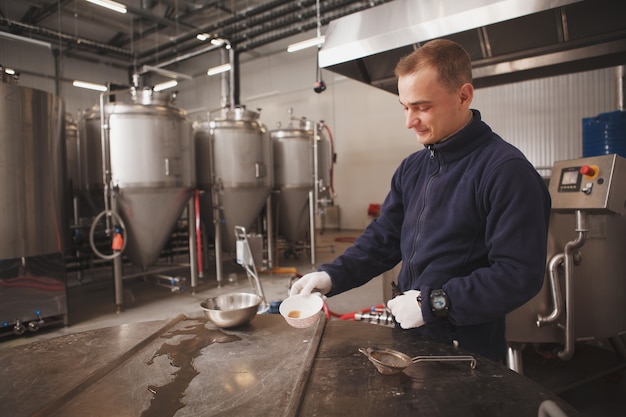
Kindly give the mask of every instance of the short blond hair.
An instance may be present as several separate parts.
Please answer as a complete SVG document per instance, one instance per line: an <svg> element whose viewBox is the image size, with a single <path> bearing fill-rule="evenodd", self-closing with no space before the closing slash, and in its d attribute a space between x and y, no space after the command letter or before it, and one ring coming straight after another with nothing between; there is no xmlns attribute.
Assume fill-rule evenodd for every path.
<svg viewBox="0 0 626 417"><path fill-rule="evenodd" d="M451 91L455 91L466 83L472 83L472 79L471 58L465 49L459 44L453 41L445 39L437 39L428 42L400 60L397 64L394 72L397 77L408 75L421 69L427 66L434 68L438 71L440 83L447 89Z"/></svg>

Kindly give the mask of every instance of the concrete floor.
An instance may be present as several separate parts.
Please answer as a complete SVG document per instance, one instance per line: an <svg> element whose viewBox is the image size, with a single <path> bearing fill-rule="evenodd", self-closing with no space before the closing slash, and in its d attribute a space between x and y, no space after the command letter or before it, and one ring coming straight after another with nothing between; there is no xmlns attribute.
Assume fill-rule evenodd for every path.
<svg viewBox="0 0 626 417"><path fill-rule="evenodd" d="M17 345L99 328L156 320L170 319L182 314L191 316L201 314L200 303L203 299L228 292L254 292L242 267L233 262L225 262L222 286L218 285L213 270L207 271L201 279L194 295L189 289L173 293L170 288L156 285L154 280L138 279L124 280L125 306L123 312L116 312L111 276L84 276L80 284L72 277L68 277L68 326L44 329L37 333L0 342L0 351ZM609 417L626 416L626 380L623 370L577 386L559 395L587 417ZM267 301L281 301L287 297L289 282L295 273L304 274L316 269L307 253L303 253L298 259L280 254L275 261L274 267L284 268L285 273L258 272ZM328 299L327 303L330 310L340 314L364 309L383 303L383 279L377 278L364 286ZM342 252L350 245L352 239L358 235L359 231L326 231L317 238L317 264L329 261ZM189 273L184 269L178 272L183 276Z"/></svg>

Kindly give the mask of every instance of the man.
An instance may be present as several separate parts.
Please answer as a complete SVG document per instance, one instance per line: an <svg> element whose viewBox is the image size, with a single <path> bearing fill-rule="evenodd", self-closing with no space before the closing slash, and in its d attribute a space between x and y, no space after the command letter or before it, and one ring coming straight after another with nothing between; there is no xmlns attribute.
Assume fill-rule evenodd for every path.
<svg viewBox="0 0 626 417"><path fill-rule="evenodd" d="M381 215L371 223L353 245L331 263L321 265L316 272L306 274L292 286L291 294L319 291L330 296L355 288L402 262L398 278L399 289L404 292L387 303L399 326L446 343L455 343L466 349L497 361L503 360L506 352L505 331L505 315L526 302L540 290L544 277L550 198L543 180L519 150L504 141L483 122L478 110L470 110L473 94L470 57L460 45L449 40L439 39L427 43L399 61L395 70L398 81L399 99L406 116L406 127L414 131L418 140L425 148L408 156L400 165L392 177L391 188L381 208Z"/></svg>

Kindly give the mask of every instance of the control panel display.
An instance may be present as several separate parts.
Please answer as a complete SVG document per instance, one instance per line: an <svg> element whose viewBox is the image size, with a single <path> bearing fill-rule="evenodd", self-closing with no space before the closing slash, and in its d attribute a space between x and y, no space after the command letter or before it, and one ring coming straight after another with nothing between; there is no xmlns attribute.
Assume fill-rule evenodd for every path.
<svg viewBox="0 0 626 417"><path fill-rule="evenodd" d="M549 184L549 189L552 202L552 209L560 211L589 210L598 213L611 213L621 215L625 214L626 202L626 158L613 154L608 154L555 162L552 169L552 177Z"/></svg>
<svg viewBox="0 0 626 417"><path fill-rule="evenodd" d="M561 176L558 189L559 192L573 192L580 191L580 188L582 176L580 173L580 166L576 166L574 167L569 167L563 168L561 172Z"/></svg>

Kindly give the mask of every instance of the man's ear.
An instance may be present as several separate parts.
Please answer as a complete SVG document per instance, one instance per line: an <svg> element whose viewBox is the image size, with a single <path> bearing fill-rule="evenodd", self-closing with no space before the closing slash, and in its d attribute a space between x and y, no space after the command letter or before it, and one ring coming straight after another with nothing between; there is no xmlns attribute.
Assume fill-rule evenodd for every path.
<svg viewBox="0 0 626 417"><path fill-rule="evenodd" d="M471 103L473 99L474 88L472 84L468 83L464 83L466 84L463 84L459 91L460 104L462 108L469 108Z"/></svg>

